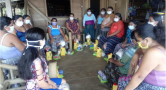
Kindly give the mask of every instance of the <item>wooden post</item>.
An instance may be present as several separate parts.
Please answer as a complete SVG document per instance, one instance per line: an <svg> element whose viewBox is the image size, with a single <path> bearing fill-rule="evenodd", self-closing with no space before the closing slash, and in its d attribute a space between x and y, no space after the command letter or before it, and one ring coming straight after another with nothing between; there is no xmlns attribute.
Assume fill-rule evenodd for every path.
<svg viewBox="0 0 166 90"><path fill-rule="evenodd" d="M7 16L11 18L12 18L12 9L11 4L11 0L5 0L6 8Z"/></svg>
<svg viewBox="0 0 166 90"><path fill-rule="evenodd" d="M70 43L69 47L70 45L70 50L72 50L72 34L73 33L69 32L69 45Z"/></svg>
<svg viewBox="0 0 166 90"><path fill-rule="evenodd" d="M27 14L27 0L24 0L24 14Z"/></svg>
<svg viewBox="0 0 166 90"><path fill-rule="evenodd" d="M57 62L53 61L55 62L49 62L49 68L48 66L49 72L48 70L49 74L49 77L52 78L57 78L57 72L56 74L57 70L56 72L57 68Z"/></svg>

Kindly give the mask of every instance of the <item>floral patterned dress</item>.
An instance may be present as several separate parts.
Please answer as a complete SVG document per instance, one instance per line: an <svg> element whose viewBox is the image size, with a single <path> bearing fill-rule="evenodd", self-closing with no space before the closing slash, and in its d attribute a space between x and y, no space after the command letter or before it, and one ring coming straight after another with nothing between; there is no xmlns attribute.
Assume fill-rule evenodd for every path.
<svg viewBox="0 0 166 90"><path fill-rule="evenodd" d="M26 83L26 90L40 90L40 89L37 84L37 82L43 80L44 79L47 83L47 75L48 69L46 61L44 58L41 58L43 62L44 62L44 67L45 69L42 74L40 75L43 75L43 78L40 80L37 79L37 75L38 76L41 76L36 74L38 73L35 73L40 70L36 70L35 65L42 65L42 63L40 59L40 58L38 58L34 60L31 66L32 78L32 79L27 80Z"/></svg>
<svg viewBox="0 0 166 90"><path fill-rule="evenodd" d="M78 20L74 19L74 21L72 23L69 19L65 22L69 24L69 28L73 30L74 34L73 32L72 35L79 35L80 34L80 30L76 32L77 28L78 30L78 24L77 26Z"/></svg>

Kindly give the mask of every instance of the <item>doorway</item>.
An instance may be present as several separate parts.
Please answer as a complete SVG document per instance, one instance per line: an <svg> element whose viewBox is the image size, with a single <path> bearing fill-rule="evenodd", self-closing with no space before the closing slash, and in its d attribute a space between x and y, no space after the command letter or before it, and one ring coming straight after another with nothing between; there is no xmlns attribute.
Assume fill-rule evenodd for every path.
<svg viewBox="0 0 166 90"><path fill-rule="evenodd" d="M90 8L92 9L92 13L95 15L96 19L100 13L100 0L90 0Z"/></svg>

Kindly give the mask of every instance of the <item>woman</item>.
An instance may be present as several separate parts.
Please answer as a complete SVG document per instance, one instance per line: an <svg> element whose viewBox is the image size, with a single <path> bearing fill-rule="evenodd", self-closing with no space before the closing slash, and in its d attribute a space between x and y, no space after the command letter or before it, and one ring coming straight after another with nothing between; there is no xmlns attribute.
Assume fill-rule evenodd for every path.
<svg viewBox="0 0 166 90"><path fill-rule="evenodd" d="M15 26L14 24L14 29L15 27L17 37L24 43L26 42L25 38L25 34L27 30L26 29L23 25L23 19L21 15L15 15L13 18Z"/></svg>
<svg viewBox="0 0 166 90"><path fill-rule="evenodd" d="M46 60L42 54L40 53L40 49L42 49L45 44L45 34L44 30L43 30L39 28L32 28L28 30L26 34L26 39L27 45L25 49L24 50L23 55L22 55L20 60L18 64L18 68L19 74L22 79L26 80L26 90L32 90L49 89L57 89L57 85L60 85L67 82L65 80L60 78L56 78L50 79L47 75L47 69L48 71Z"/></svg>
<svg viewBox="0 0 166 90"><path fill-rule="evenodd" d="M74 15L75 14L71 13L69 18L66 22L66 26L72 33L72 38L74 41L75 35L77 35L79 42L80 40L80 28L78 20L74 19Z"/></svg>
<svg viewBox="0 0 166 90"><path fill-rule="evenodd" d="M111 27L109 33L108 31L107 36L104 36L100 37L99 41L99 45L98 46L103 49L103 46L105 43L106 47L104 50L104 51L106 55L110 53L113 53L115 46L119 43L120 43L124 34L124 25L122 20L121 22L122 18L120 13L116 13L115 15L114 22Z"/></svg>
<svg viewBox="0 0 166 90"><path fill-rule="evenodd" d="M156 27L157 26L163 26L163 24L162 20L163 20L161 16L162 15L155 14L149 17L149 19L148 24L150 24Z"/></svg>
<svg viewBox="0 0 166 90"><path fill-rule="evenodd" d="M13 20L11 18L3 16L3 17L0 18L0 58L2 62L3 63L12 65L16 65L18 62L23 51L25 46L23 44L17 37L17 36L12 33L16 33L15 32L13 24ZM5 75L5 78L8 79L7 75L8 77L8 74L6 70L4 71Z"/></svg>
<svg viewBox="0 0 166 90"><path fill-rule="evenodd" d="M23 26L24 26L26 30L28 30L33 27L30 20L30 16L28 15L24 15L23 18L24 22Z"/></svg>
<svg viewBox="0 0 166 90"><path fill-rule="evenodd" d="M94 30L95 26L96 19L94 14L92 14L90 7L87 11L87 14L84 15L83 24L84 32L86 37L89 33L91 36L92 41L95 41L95 28Z"/></svg>
<svg viewBox="0 0 166 90"><path fill-rule="evenodd" d="M124 52L131 47L134 47L135 46L131 39L131 33L135 30L136 30L137 25L137 21L133 20L129 22L128 30L127 31L125 41L123 43L117 44L114 50L113 55L117 54L115 53L118 52L119 49L123 49ZM123 54L124 54L124 53L123 52Z"/></svg>
<svg viewBox="0 0 166 90"><path fill-rule="evenodd" d="M56 56L53 58L59 58L59 55L56 55L58 51L59 48L60 50L60 46L59 43L64 40L65 42L66 40L66 44L65 47L68 48L67 40L64 33L59 25L57 25L57 19L56 18L52 18L51 23L52 24L48 26L48 31L50 39L52 46L52 51L54 52L54 56Z"/></svg>
<svg viewBox="0 0 166 90"><path fill-rule="evenodd" d="M158 89L162 90L166 89L166 65L166 51L164 47L165 47L165 27L160 27L154 28L152 25L146 24L139 26L138 28L135 32L135 36L138 44L139 46L142 50L144 56L143 56L139 62L139 68L132 78L130 77L132 76L123 77L119 78L118 84L119 88L119 90L158 90Z"/></svg>
<svg viewBox="0 0 166 90"><path fill-rule="evenodd" d="M97 35L98 37L101 33L101 24L103 21L105 17L106 13L106 9L104 8L101 9L101 14L99 15L95 24L96 33L95 36L97 40Z"/></svg>
<svg viewBox="0 0 166 90"><path fill-rule="evenodd" d="M150 16L148 25L149 24L150 24L154 26L155 28L159 26L163 26L162 21L162 19L160 15L156 14L155 14L151 16ZM139 59L143 54L142 50L140 49L138 49L134 55L131 62L131 66L134 70L135 69L139 60Z"/></svg>
<svg viewBox="0 0 166 90"><path fill-rule="evenodd" d="M136 47L128 49L122 57L123 58L119 61L118 61L113 58L111 58L108 60L109 62L106 67L105 70L105 74L107 78L108 86L111 87L112 87L113 83L119 82L118 81L119 77L123 75L127 75L129 68L131 59L135 52L138 48L139 47ZM132 41L135 45L136 43L134 33L133 31L131 34Z"/></svg>
<svg viewBox="0 0 166 90"><path fill-rule="evenodd" d="M114 13L113 8L113 6L112 8L111 6L107 8L107 14L104 19L101 25L101 35L106 36L107 36L107 34L110 29L111 25L114 21L115 14L114 16L113 11Z"/></svg>

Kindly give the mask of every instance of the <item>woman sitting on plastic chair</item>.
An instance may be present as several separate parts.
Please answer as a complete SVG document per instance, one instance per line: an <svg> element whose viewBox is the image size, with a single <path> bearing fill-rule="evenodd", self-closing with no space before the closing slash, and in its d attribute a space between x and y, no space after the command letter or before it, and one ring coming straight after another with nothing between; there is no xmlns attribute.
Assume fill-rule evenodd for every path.
<svg viewBox="0 0 166 90"><path fill-rule="evenodd" d="M58 88L58 84L59 85L66 83L67 82L63 79L59 78L52 78L51 80L47 74L48 70L46 61L45 57L41 52L41 50L45 44L45 34L44 30L43 30L39 28L32 28L28 30L25 37L26 37L27 46L25 48L22 56L21 57L20 61L18 63L18 69L20 77L26 80L26 90L33 90L54 89L54 90Z"/></svg>
<svg viewBox="0 0 166 90"><path fill-rule="evenodd" d="M68 48L67 39L65 36L64 32L63 31L60 27L61 26L57 25L57 19L56 18L52 18L51 23L52 24L48 26L48 33L51 41L52 47L52 51L53 51L55 56L52 58L59 58L59 55L57 55L58 49L60 49L60 44L58 44L62 41L66 41L65 47Z"/></svg>

